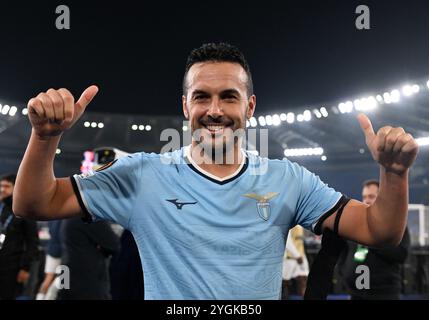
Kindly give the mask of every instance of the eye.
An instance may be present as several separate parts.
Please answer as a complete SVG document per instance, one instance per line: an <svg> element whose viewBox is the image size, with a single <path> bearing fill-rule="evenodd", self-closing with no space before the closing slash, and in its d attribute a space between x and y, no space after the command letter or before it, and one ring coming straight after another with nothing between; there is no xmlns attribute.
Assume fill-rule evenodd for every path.
<svg viewBox="0 0 429 320"><path fill-rule="evenodd" d="M209 97L206 95L196 95L194 98L194 100L200 101L203 100L207 99Z"/></svg>
<svg viewBox="0 0 429 320"><path fill-rule="evenodd" d="M234 95L227 95L223 97L225 98L223 99L231 101L236 101L237 99L238 98Z"/></svg>

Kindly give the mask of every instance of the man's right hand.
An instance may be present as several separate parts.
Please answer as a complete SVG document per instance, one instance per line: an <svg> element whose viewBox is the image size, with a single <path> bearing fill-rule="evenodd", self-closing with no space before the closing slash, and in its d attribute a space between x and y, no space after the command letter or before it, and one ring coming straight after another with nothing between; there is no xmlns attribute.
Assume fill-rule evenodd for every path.
<svg viewBox="0 0 429 320"><path fill-rule="evenodd" d="M45 139L59 135L66 130L72 127L76 121L80 118L88 104L89 104L98 92L98 87L94 85L87 88L76 103L74 97L68 90L63 88L58 90L50 89L46 92L42 92L35 97L29 100L28 105L28 115L35 134L40 138Z"/></svg>

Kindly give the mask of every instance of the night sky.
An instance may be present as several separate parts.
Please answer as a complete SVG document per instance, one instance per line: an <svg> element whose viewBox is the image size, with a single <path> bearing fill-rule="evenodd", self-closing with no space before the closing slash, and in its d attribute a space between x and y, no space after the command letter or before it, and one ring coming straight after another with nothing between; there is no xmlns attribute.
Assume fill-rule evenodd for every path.
<svg viewBox="0 0 429 320"><path fill-rule="evenodd" d="M389 88L410 80L429 76L429 1L409 0L346 1L340 0L256 2L186 1L91 1L76 3L69 1L49 1L28 3L23 1L2 1L0 5L0 103L14 103L23 107L30 97L51 87L67 87L77 95L89 84L98 84L101 91L88 110L100 112L133 113L160 115L180 115L181 84L186 58L189 51L205 42L225 41L236 45L244 52L251 66L258 102L256 114L282 109L310 106L342 99L361 93ZM355 8L360 4L367 4L371 11L371 30L358 31L355 26ZM69 5L71 13L71 30L57 30L55 26L55 8L61 4Z"/></svg>

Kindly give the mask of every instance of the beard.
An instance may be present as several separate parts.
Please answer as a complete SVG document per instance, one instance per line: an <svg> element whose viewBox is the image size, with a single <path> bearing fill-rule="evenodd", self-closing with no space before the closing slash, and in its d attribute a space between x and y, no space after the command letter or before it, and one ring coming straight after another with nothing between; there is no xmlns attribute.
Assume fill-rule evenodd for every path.
<svg viewBox="0 0 429 320"><path fill-rule="evenodd" d="M244 124L239 120L235 121L228 119L219 119L206 121L202 118L198 123L198 128L192 131L193 142L195 141L205 161L211 160L211 163L220 164L231 164L235 163L234 160L235 152L234 152L245 133L245 122ZM215 130L209 130L215 127L213 124L218 124L219 127L224 126L223 129Z"/></svg>

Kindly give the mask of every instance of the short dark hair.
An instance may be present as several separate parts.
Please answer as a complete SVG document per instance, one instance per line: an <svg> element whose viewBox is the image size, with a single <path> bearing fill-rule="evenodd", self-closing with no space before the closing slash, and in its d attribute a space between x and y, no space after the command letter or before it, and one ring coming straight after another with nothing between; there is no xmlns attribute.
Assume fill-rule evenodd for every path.
<svg viewBox="0 0 429 320"><path fill-rule="evenodd" d="M7 181L13 184L15 184L16 178L16 174L6 174L0 177L0 181Z"/></svg>
<svg viewBox="0 0 429 320"><path fill-rule="evenodd" d="M371 180L367 180L363 182L362 187L364 187L362 188L367 187L371 185L376 185L379 189L379 181L375 179L369 179Z"/></svg>
<svg viewBox="0 0 429 320"><path fill-rule="evenodd" d="M186 97L187 91L187 75L190 69L194 64L204 62L227 62L236 63L242 66L245 71L247 75L247 93L249 98L253 93L253 83L250 68L244 56L240 50L236 47L230 44L226 43L207 43L202 45L202 46L191 51L190 55L188 56L183 81L183 93Z"/></svg>

